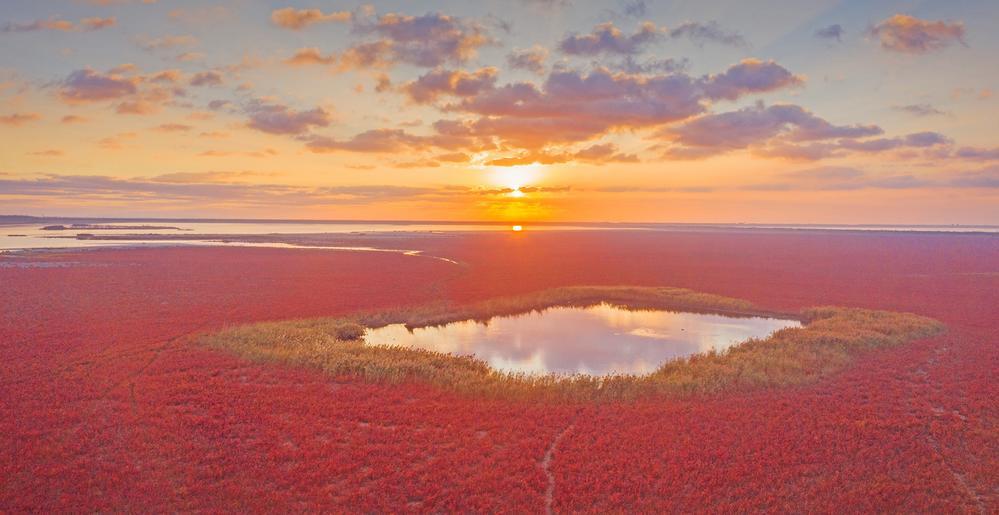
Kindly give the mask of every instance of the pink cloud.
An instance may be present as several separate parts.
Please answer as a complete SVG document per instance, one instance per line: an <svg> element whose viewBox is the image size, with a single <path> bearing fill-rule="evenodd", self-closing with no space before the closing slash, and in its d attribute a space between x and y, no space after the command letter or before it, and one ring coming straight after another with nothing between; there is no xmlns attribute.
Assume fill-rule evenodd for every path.
<svg viewBox="0 0 999 515"><path fill-rule="evenodd" d="M306 111L298 111L284 105L254 100L245 109L250 118L248 126L257 130L273 134L284 134L297 135L305 133L315 127L326 127L332 122L332 115L320 106Z"/></svg>
<svg viewBox="0 0 999 515"><path fill-rule="evenodd" d="M420 103L432 103L441 95L447 95L461 97L471 97L494 87L498 73L497 69L493 67L486 67L473 72L447 70L443 69L435 69L406 84L402 87L413 102Z"/></svg>
<svg viewBox="0 0 999 515"><path fill-rule="evenodd" d="M662 37L662 32L651 22L642 23L634 34L626 35L612 23L608 22L596 26L589 34L569 34L559 44L559 49L564 53L569 55L588 56L603 54L636 54L641 52L645 46L656 41Z"/></svg>
<svg viewBox="0 0 999 515"><path fill-rule="evenodd" d="M63 82L59 93L61 98L68 103L82 103L104 101L123 97L134 94L138 91L139 78L133 77L126 77L112 73L105 75L88 68L72 72Z"/></svg>
<svg viewBox="0 0 999 515"><path fill-rule="evenodd" d="M355 24L355 31L380 36L392 62L402 62L419 66L434 67L449 63L463 63L476 56L478 49L494 42L486 28L474 21L437 13L415 16L390 13L380 17L373 23L362 22Z"/></svg>
<svg viewBox="0 0 999 515"><path fill-rule="evenodd" d="M730 67L722 73L705 77L702 82L708 96L713 99L721 99L734 100L746 94L767 92L790 87L796 87L805 83L802 77L794 75L786 69L773 61L763 61L755 59L745 59L739 63Z"/></svg>
<svg viewBox="0 0 999 515"><path fill-rule="evenodd" d="M193 75L190 81L190 85L195 87L210 86L219 86L224 82L222 74L216 71L212 70L197 73Z"/></svg>

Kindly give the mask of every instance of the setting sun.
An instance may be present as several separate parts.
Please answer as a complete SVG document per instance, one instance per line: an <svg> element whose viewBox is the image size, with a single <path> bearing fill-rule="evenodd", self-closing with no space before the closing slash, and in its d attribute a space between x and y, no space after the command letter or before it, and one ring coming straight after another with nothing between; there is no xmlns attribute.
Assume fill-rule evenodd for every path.
<svg viewBox="0 0 999 515"><path fill-rule="evenodd" d="M519 232L523 231L523 226L519 225L513 225L511 228L511 230L515 232Z"/></svg>

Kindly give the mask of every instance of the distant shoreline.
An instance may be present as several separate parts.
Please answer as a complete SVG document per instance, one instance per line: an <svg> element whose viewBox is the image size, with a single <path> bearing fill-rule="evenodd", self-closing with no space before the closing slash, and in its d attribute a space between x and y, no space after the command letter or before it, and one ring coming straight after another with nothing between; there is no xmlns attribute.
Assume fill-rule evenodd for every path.
<svg viewBox="0 0 999 515"><path fill-rule="evenodd" d="M999 232L999 225L977 224L850 224L766 223L626 222L518 221L448 221L426 220L376 220L268 219L212 218L104 217L45 217L22 215L0 215L0 226L36 224L66 224L93 225L107 223L158 223L295 224L322 225L327 224L350 225L392 225L411 226L421 225L462 226L493 226L500 227L514 225L549 227L574 227L620 229L779 229L856 231L915 232Z"/></svg>

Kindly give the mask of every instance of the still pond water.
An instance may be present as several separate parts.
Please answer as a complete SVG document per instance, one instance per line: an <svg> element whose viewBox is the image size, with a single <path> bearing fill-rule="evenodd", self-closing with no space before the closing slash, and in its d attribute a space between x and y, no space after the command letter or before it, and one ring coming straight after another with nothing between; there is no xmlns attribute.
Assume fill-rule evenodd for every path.
<svg viewBox="0 0 999 515"><path fill-rule="evenodd" d="M426 327L409 330L400 323L366 331L364 339L370 345L396 345L462 355L473 355L500 371L537 375L549 373L602 375L609 374L644 374L652 372L667 360L715 350L721 351L751 338L764 338L782 328L802 326L799 321L761 317L734 317L714 314L662 311L633 311L605 304L586 308L562 307L511 316L495 317L484 323L468 320L437 327Z"/></svg>

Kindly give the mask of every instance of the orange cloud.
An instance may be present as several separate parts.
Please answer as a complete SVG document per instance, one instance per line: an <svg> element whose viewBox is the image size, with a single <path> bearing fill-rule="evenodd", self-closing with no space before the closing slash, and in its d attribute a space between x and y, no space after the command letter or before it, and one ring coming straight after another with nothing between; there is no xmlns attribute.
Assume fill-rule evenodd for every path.
<svg viewBox="0 0 999 515"><path fill-rule="evenodd" d="M395 152L407 150L424 148L430 144L428 138L409 134L399 129L375 129L360 133L349 139L341 141L326 137L317 137L310 140L307 144L309 150L319 153L333 152L338 150L357 152Z"/></svg>
<svg viewBox="0 0 999 515"><path fill-rule="evenodd" d="M193 127L185 124L169 123L159 125L153 129L160 132L187 132L194 128Z"/></svg>
<svg viewBox="0 0 999 515"><path fill-rule="evenodd" d="M317 47L311 47L309 48L300 48L290 57L284 61L287 64L295 66L310 65L332 65L336 63L337 59L335 55L323 56Z"/></svg>
<svg viewBox="0 0 999 515"><path fill-rule="evenodd" d="M484 163L490 166L514 166L536 164L555 164L573 162L586 162L596 164L616 162L639 162L639 158L633 154L623 154L619 152L617 146L611 143L595 144L574 152L544 151L530 151L516 156L494 159Z"/></svg>
<svg viewBox="0 0 999 515"><path fill-rule="evenodd" d="M929 21L902 14L897 14L872 27L869 32L871 36L877 38L884 49L892 51L915 54L923 53L944 48L955 42L965 44L963 39L965 31L963 23L959 22Z"/></svg>
<svg viewBox="0 0 999 515"><path fill-rule="evenodd" d="M0 30L0 32L30 32L46 30L51 30L64 32L79 31L95 31L115 26L118 20L114 17L103 18L99 17L88 17L80 20L75 24L71 21L52 18L44 20L38 20L27 23L21 23L7 22Z"/></svg>
<svg viewBox="0 0 999 515"><path fill-rule="evenodd" d="M296 9L291 7L274 10L271 15L271 21L276 25L283 28L293 30L299 30L311 25L319 23L336 22L348 22L353 19L353 15L350 11L345 11L325 13L318 9Z"/></svg>
<svg viewBox="0 0 999 515"><path fill-rule="evenodd" d="M48 149L44 150L31 152L28 154L30 155L42 157L60 157L66 154L63 151L55 149Z"/></svg>
<svg viewBox="0 0 999 515"><path fill-rule="evenodd" d="M66 115L61 118L61 123L66 124L84 123L90 120L88 118L76 115Z"/></svg>
<svg viewBox="0 0 999 515"><path fill-rule="evenodd" d="M41 115L34 113L14 113L7 115L0 115L0 125L16 126L20 126L30 122L36 121L41 119Z"/></svg>

